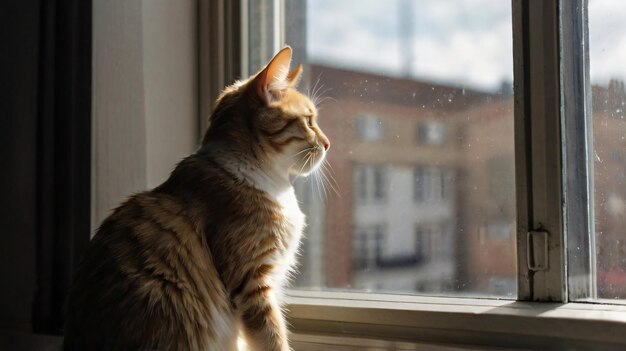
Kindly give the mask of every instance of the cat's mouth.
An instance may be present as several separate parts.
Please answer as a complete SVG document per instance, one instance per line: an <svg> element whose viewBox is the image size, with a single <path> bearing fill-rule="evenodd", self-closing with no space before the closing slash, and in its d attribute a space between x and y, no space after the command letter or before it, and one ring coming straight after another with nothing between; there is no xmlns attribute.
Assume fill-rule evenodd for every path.
<svg viewBox="0 0 626 351"><path fill-rule="evenodd" d="M291 174L297 176L310 176L309 178L314 187L318 189L318 193L325 199L329 191L341 196L339 192L339 187L334 177L332 168L326 157L328 150L329 142L326 140L325 144L316 143L318 145L300 151L302 156L299 159L298 166L290 169Z"/></svg>
<svg viewBox="0 0 626 351"><path fill-rule="evenodd" d="M297 160L294 164L290 169L291 173L296 175L307 176L316 170L321 166L325 159L327 153L324 147L316 143L315 145L309 147L299 151L296 155L294 155Z"/></svg>

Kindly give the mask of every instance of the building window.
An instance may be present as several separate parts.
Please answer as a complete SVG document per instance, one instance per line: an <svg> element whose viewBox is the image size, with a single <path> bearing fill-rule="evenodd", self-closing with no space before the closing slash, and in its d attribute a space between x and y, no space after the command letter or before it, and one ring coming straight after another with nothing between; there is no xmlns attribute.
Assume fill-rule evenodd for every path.
<svg viewBox="0 0 626 351"><path fill-rule="evenodd" d="M419 144L437 146L445 144L447 140L447 129L445 124L441 122L435 121L426 121L418 123L417 128L417 140Z"/></svg>
<svg viewBox="0 0 626 351"><path fill-rule="evenodd" d="M383 140L384 136L384 124L382 119L374 115L360 115L355 118L355 123L356 131L358 136L361 140L370 142L375 141L379 141Z"/></svg>
<svg viewBox="0 0 626 351"><path fill-rule="evenodd" d="M442 226L438 224L431 225L421 224L416 227L415 234L415 246L416 258L418 262L425 263L430 262L432 259L441 255L443 250L443 235Z"/></svg>
<svg viewBox="0 0 626 351"><path fill-rule="evenodd" d="M354 233L353 240L353 265L356 270L363 270L377 267L381 262L381 257L383 249L384 230L382 225L374 225L372 226L357 228Z"/></svg>
<svg viewBox="0 0 626 351"><path fill-rule="evenodd" d="M360 201L380 201L385 199L386 195L386 168L382 165L354 165L354 188L356 192L357 198Z"/></svg>
<svg viewBox="0 0 626 351"><path fill-rule="evenodd" d="M452 176L450 172L440 167L427 167L419 166L414 169L414 183L413 194L415 202L440 201L445 200L450 192L450 187L452 183Z"/></svg>

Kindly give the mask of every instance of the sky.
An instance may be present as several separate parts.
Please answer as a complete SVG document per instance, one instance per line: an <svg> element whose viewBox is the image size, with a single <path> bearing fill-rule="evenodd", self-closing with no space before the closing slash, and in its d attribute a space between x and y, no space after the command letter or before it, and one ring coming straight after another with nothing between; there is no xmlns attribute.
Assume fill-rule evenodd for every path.
<svg viewBox="0 0 626 351"><path fill-rule="evenodd" d="M626 1L620 0L589 0L589 40L590 62L590 72L592 83L606 85L611 78L626 80Z"/></svg>
<svg viewBox="0 0 626 351"><path fill-rule="evenodd" d="M511 16L511 2L506 0L309 0L307 4L307 48L310 61L343 67L375 72L400 77L407 76L422 80L489 91L497 91L505 81L509 85L513 78ZM594 83L605 84L611 78L626 79L626 0L589 0L591 76ZM410 23L403 27L401 23Z"/></svg>

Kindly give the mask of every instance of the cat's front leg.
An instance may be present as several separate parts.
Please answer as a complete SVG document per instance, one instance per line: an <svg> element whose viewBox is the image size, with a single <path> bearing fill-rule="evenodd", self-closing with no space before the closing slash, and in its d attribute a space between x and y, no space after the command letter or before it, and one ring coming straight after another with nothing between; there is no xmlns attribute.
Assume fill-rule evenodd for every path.
<svg viewBox="0 0 626 351"><path fill-rule="evenodd" d="M258 351L290 351L287 335L288 333L285 321L280 307L277 301L275 291L273 291L271 286L264 281L257 281L247 284L249 288L240 295L238 299L238 307L241 313L241 318L243 330L247 342L251 350Z"/></svg>

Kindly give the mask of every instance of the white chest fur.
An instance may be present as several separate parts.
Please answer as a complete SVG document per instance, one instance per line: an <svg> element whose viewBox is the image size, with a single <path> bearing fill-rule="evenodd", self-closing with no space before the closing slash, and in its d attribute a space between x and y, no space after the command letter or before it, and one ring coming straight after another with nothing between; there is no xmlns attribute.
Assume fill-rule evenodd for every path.
<svg viewBox="0 0 626 351"><path fill-rule="evenodd" d="M289 188L281 193L276 197L276 201L281 205L282 209L282 213L284 217L293 231L301 232L304 226L304 214L301 212L293 187L289 187ZM299 233L298 235L297 235L299 240Z"/></svg>
<svg viewBox="0 0 626 351"><path fill-rule="evenodd" d="M234 172L233 173L250 183L254 187L266 193L268 197L280 205L280 211L283 219L282 223L276 223L277 225L282 226L286 249L279 257L273 257L274 263L276 267L275 274L276 279L282 284L284 279L295 265L295 257L299 247L299 244L305 224L305 217L300 208L293 187L289 181L288 177L282 177L278 175L278 172L274 172L247 167L243 164L231 163L225 165Z"/></svg>
<svg viewBox="0 0 626 351"><path fill-rule="evenodd" d="M289 187L288 191L281 193L276 199L282 208L282 214L285 221L287 236L287 248L283 255L279 259L280 261L275 270L273 276L274 281L280 286L284 286L291 273L296 265L296 254L298 251L302 234L305 224L305 217L299 207L293 187Z"/></svg>
<svg viewBox="0 0 626 351"><path fill-rule="evenodd" d="M296 244L300 239L301 233L304 226L305 217L300 208L295 193L294 189L287 177L272 177L272 173L258 170L248 171L244 171L240 170L240 174L256 188L266 193L269 198L277 202L281 207L281 213L286 220L289 231Z"/></svg>

